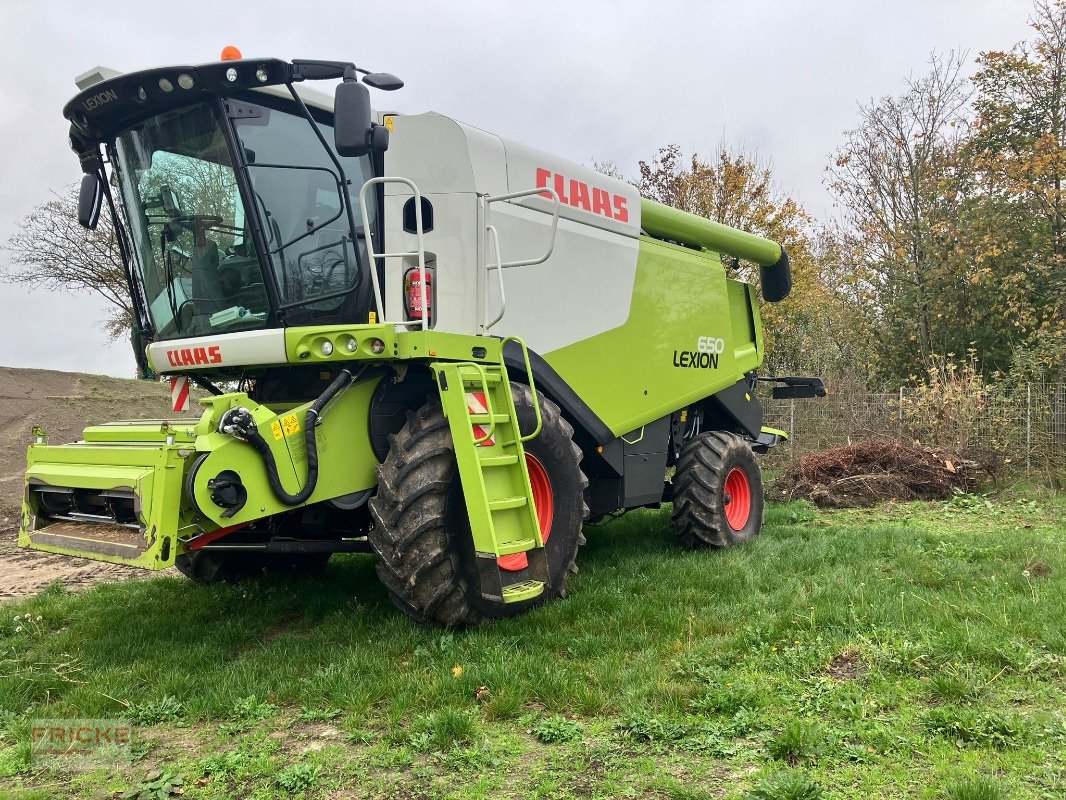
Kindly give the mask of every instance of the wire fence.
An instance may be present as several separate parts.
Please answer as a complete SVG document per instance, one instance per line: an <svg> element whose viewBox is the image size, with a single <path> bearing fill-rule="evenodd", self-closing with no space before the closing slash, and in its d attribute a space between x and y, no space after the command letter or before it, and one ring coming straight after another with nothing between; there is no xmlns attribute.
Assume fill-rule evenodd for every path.
<svg viewBox="0 0 1066 800"><path fill-rule="evenodd" d="M843 445L880 438L894 438L962 453L978 453L994 457L1000 467L1010 472L1024 472L1056 482L1066 477L1066 383L1027 383L1008 392L962 393L957 397L939 398L932 404L920 387L901 387L891 392L869 392L858 386L828 384L831 393L825 398L798 400L776 400L764 395L765 424L791 432L790 442L775 449L774 461L787 463L801 456Z"/></svg>

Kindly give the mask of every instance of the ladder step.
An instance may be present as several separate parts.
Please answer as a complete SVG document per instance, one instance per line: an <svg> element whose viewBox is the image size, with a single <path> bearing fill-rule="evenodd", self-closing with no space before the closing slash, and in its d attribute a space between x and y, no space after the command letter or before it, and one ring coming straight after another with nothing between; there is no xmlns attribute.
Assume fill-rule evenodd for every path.
<svg viewBox="0 0 1066 800"><path fill-rule="evenodd" d="M465 387L481 387L482 379L481 373L475 370L460 367L459 371ZM488 368L485 373L485 381L490 387L499 384L501 380L500 374Z"/></svg>
<svg viewBox="0 0 1066 800"><path fill-rule="evenodd" d="M478 459L482 467L491 467L508 466L517 464L518 460L517 455L497 455L495 456L482 456ZM484 451L478 450L479 453Z"/></svg>
<svg viewBox="0 0 1066 800"><path fill-rule="evenodd" d="M528 502L526 496L513 496L511 497L504 497L493 499L488 501L488 506L491 511L495 511L519 508L525 506Z"/></svg>
<svg viewBox="0 0 1066 800"><path fill-rule="evenodd" d="M504 603L510 603L519 602L535 598L539 596L544 592L545 584L541 581L524 581L503 587L502 594Z"/></svg>
<svg viewBox="0 0 1066 800"><path fill-rule="evenodd" d="M516 553L523 553L531 550L537 548L537 543L535 539L517 539L519 540L499 542L497 545L499 555L508 555Z"/></svg>
<svg viewBox="0 0 1066 800"><path fill-rule="evenodd" d="M496 424L506 423L510 421L510 416L506 414L497 414L491 415L491 421L489 414L468 414L471 423L478 424L488 424L490 421Z"/></svg>

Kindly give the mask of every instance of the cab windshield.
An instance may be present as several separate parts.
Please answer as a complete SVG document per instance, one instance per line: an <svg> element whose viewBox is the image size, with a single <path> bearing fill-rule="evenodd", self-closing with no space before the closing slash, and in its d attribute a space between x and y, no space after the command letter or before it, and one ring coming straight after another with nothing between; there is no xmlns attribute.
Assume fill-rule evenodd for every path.
<svg viewBox="0 0 1066 800"><path fill-rule="evenodd" d="M366 261L360 230L354 241L337 168L305 118L259 104L226 100L186 106L152 117L116 137L114 163L155 340L218 334L288 323L361 321L355 305ZM246 209L225 131L227 107L243 150L254 209ZM345 178L357 188L370 176L369 159L344 159ZM266 252L260 252L251 226L253 214L262 228ZM280 302L272 308L269 280Z"/></svg>

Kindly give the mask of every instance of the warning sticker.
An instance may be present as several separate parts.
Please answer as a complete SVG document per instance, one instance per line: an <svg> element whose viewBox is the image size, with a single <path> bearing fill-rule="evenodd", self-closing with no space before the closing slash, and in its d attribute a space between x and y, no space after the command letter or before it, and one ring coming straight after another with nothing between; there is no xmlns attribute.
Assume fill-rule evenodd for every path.
<svg viewBox="0 0 1066 800"><path fill-rule="evenodd" d="M281 418L281 423L286 437L290 436L300 431L300 426L298 418L294 413Z"/></svg>
<svg viewBox="0 0 1066 800"><path fill-rule="evenodd" d="M271 429L275 439L278 440L282 439L283 435L282 427L280 422L276 419L271 422Z"/></svg>

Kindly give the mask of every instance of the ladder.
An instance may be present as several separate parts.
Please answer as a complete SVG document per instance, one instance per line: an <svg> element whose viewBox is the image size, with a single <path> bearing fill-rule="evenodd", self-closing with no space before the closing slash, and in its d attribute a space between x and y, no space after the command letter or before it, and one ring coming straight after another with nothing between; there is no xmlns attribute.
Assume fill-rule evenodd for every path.
<svg viewBox="0 0 1066 800"><path fill-rule="evenodd" d="M509 337L521 346L533 393L537 427L531 434L521 436L507 371L504 363L486 364L470 362L436 362L432 364L444 410L451 431L475 549L478 579L482 598L510 604L539 597L550 586L543 541L534 504L523 444L540 433L541 414L525 344L516 337ZM504 586L497 558L516 553L527 553L529 579Z"/></svg>

